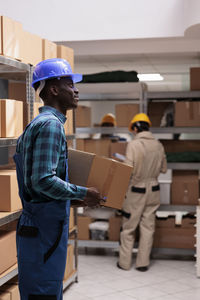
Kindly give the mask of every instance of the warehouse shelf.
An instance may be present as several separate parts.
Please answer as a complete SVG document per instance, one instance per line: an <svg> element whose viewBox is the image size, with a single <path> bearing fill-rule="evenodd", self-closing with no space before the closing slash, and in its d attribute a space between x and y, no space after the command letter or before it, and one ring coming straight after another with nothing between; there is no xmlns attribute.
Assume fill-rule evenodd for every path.
<svg viewBox="0 0 200 300"><path fill-rule="evenodd" d="M0 212L0 226L2 226L11 222L18 219L20 216L22 212L20 209L19 211L11 212Z"/></svg>
<svg viewBox="0 0 200 300"><path fill-rule="evenodd" d="M71 283L76 282L77 282L78 274L77 270L74 270L74 271L69 278L65 281L63 281L63 290L65 290Z"/></svg>
<svg viewBox="0 0 200 300"><path fill-rule="evenodd" d="M172 133L170 134L185 133L196 134L196 133L200 134L200 127L151 127L150 130L153 133L163 134L167 134Z"/></svg>
<svg viewBox="0 0 200 300"><path fill-rule="evenodd" d="M10 268L1 274L0 275L0 286L1 286L8 281L14 277L18 274L18 268L17 263Z"/></svg>
<svg viewBox="0 0 200 300"><path fill-rule="evenodd" d="M88 101L111 100L115 101L118 100L124 101L131 100L142 100L143 98L143 93L146 89L146 85L144 83L140 82L115 82L113 83L81 83L76 85L79 90L80 96L80 101Z"/></svg>
<svg viewBox="0 0 200 300"><path fill-rule="evenodd" d="M196 228L196 271L197 277L200 277L200 206L197 206L196 213L197 217Z"/></svg>
<svg viewBox="0 0 200 300"><path fill-rule="evenodd" d="M196 205L170 205L172 204L166 205L168 204L163 204L162 206L161 204L158 210L159 211L169 211L184 212L195 212L196 210Z"/></svg>
<svg viewBox="0 0 200 300"><path fill-rule="evenodd" d="M167 164L168 168L168 169L179 170L200 170L200 163L196 162L171 162Z"/></svg>
<svg viewBox="0 0 200 300"><path fill-rule="evenodd" d="M200 91L173 91L169 92L146 92L146 96L148 100L167 100L172 99L170 100L183 99L200 99Z"/></svg>
<svg viewBox="0 0 200 300"><path fill-rule="evenodd" d="M16 146L17 144L17 139L19 138L15 137L17 138L0 138L0 147L1 147Z"/></svg>

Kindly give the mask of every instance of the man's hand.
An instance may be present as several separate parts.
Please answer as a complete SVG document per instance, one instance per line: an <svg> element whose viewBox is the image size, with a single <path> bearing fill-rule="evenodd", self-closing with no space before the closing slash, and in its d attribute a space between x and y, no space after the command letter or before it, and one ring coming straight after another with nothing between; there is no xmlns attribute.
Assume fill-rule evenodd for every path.
<svg viewBox="0 0 200 300"><path fill-rule="evenodd" d="M87 206L84 201L85 200L72 200L71 203L71 207L75 207L73 208L80 207L86 207Z"/></svg>
<svg viewBox="0 0 200 300"><path fill-rule="evenodd" d="M97 207L103 204L104 202L105 204L105 198L102 197L96 188L92 187L90 188L88 188L87 191L86 197L84 199L85 206L92 207Z"/></svg>

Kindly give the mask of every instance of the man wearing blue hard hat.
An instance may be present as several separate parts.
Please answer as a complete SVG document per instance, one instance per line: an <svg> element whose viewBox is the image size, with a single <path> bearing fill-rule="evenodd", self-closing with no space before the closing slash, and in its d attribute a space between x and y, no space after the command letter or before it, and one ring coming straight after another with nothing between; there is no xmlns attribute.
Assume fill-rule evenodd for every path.
<svg viewBox="0 0 200 300"><path fill-rule="evenodd" d="M100 204L103 199L99 193L95 188L87 188L68 183L68 174L67 151L65 132L63 126L66 120L66 114L67 110L74 109L78 106L79 92L73 84L82 80L82 75L73 73L69 64L65 59L49 59L39 63L34 69L32 86L43 100L44 106L39 109L39 115L28 125L23 133L18 140L16 152L14 157L16 164L19 192L23 207L22 214L18 223L17 232L17 245L19 280L19 287L21 300L59 300L63 299L62 286L66 260L70 207L70 203L80 206L87 206L92 207Z"/></svg>

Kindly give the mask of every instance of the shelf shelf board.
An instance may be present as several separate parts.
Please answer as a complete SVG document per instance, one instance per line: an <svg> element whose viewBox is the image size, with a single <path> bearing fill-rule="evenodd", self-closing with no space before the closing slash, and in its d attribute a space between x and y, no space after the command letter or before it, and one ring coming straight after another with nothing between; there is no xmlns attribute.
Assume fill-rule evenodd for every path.
<svg viewBox="0 0 200 300"><path fill-rule="evenodd" d="M171 205L163 204L159 207L158 211L175 211L190 212L196 212L196 205Z"/></svg>
<svg viewBox="0 0 200 300"><path fill-rule="evenodd" d="M78 240L78 247L83 247L100 248L118 248L119 246L119 242L117 241L108 241L102 240L104 241L100 240Z"/></svg>
<svg viewBox="0 0 200 300"><path fill-rule="evenodd" d="M172 134L181 133L185 133L196 134L196 133L200 134L200 127L151 127L150 130L153 133L167 134L171 133Z"/></svg>
<svg viewBox="0 0 200 300"><path fill-rule="evenodd" d="M63 281L63 290L65 290L72 282L76 281L77 276L78 274L77 270L74 270L70 275L70 276L67 280Z"/></svg>
<svg viewBox="0 0 200 300"><path fill-rule="evenodd" d="M17 139L19 138L15 137L17 138L0 138L0 147L15 146L17 145Z"/></svg>
<svg viewBox="0 0 200 300"><path fill-rule="evenodd" d="M18 274L18 268L17 263L10 268L1 274L0 275L0 286L1 286L8 281L14 277Z"/></svg>
<svg viewBox="0 0 200 300"><path fill-rule="evenodd" d="M17 71L26 72L30 71L30 65L26 64L16 60L0 55L0 74L3 73L17 73Z"/></svg>
<svg viewBox="0 0 200 300"><path fill-rule="evenodd" d="M179 170L200 170L200 163L198 162L168 162L167 165L168 169Z"/></svg>
<svg viewBox="0 0 200 300"><path fill-rule="evenodd" d="M170 99L174 100L179 99L200 99L200 91L172 91L168 92L147 92L146 95L148 100L166 100Z"/></svg>
<svg viewBox="0 0 200 300"><path fill-rule="evenodd" d="M22 212L20 209L19 211L11 212L0 212L0 226L2 226L13 221L18 219L20 216Z"/></svg>

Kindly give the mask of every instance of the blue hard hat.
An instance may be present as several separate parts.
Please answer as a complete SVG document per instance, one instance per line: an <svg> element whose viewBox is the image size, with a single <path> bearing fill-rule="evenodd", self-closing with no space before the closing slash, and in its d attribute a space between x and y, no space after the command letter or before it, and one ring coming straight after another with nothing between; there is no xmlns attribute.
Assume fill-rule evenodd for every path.
<svg viewBox="0 0 200 300"><path fill-rule="evenodd" d="M32 87L34 87L34 84L41 81L42 80L47 80L53 78L65 77L70 76L72 79L74 83L79 82L83 79L81 74L73 74L70 64L64 59L58 58L52 58L54 59L49 59L42 61L36 65L35 69L33 73Z"/></svg>

